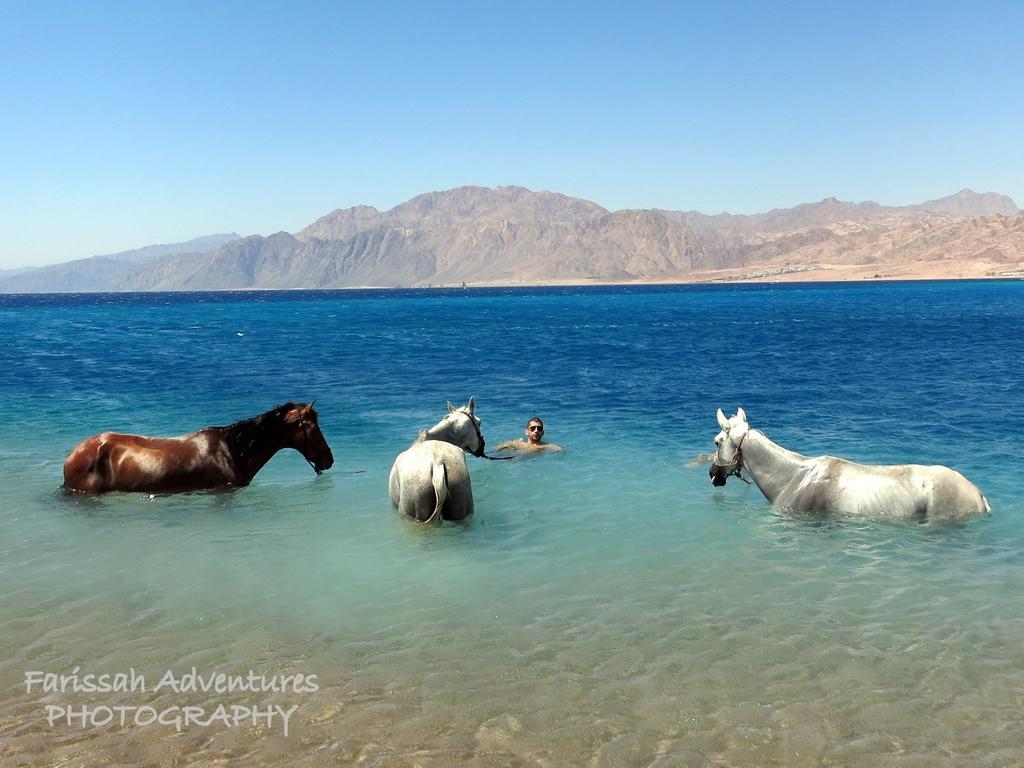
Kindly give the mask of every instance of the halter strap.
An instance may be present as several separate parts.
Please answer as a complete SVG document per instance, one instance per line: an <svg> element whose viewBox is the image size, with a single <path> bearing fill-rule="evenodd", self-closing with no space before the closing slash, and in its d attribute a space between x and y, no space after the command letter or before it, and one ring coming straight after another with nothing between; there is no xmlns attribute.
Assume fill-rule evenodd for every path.
<svg viewBox="0 0 1024 768"><path fill-rule="evenodd" d="M467 417L474 428L478 437L479 453L473 451L471 455L489 460L509 460L515 458L510 456L504 457L495 457L487 455L483 449L485 442L481 431L476 421L473 416L458 408L456 412L461 413Z"/></svg>
<svg viewBox="0 0 1024 768"><path fill-rule="evenodd" d="M717 449L712 462L714 466L726 469L732 467L731 471L726 473L726 477L736 477L749 485L751 481L744 477L741 473L743 467L742 450L742 445L750 431L749 426L747 431L740 439L736 447L733 459L729 464L723 464L718 461L718 453Z"/></svg>
<svg viewBox="0 0 1024 768"><path fill-rule="evenodd" d="M476 433L478 440L478 449L479 453L475 452L469 452L475 456L479 456L483 455L483 447L485 442L479 427L476 422L473 416L460 408L455 410L453 413L447 415L444 420L449 421L452 415L456 413L466 416Z"/></svg>

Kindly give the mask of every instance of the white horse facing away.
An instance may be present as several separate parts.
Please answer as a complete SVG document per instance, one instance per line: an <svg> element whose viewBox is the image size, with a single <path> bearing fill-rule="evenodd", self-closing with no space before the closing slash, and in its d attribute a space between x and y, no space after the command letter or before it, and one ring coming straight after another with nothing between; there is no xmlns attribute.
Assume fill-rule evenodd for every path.
<svg viewBox="0 0 1024 768"><path fill-rule="evenodd" d="M760 431L749 427L744 410L738 407L736 415L728 419L719 408L717 418L721 430L715 438L716 450L709 473L713 486L724 486L729 476L742 477L740 470L746 468L754 483L768 500L779 509L794 512L832 512L846 515L939 521L963 520L990 512L990 506L981 491L961 474L945 466L901 465L864 465L831 456L808 457L788 450L771 441Z"/></svg>
<svg viewBox="0 0 1024 768"><path fill-rule="evenodd" d="M467 405L457 408L448 402L448 414L432 428L422 430L411 446L396 458L389 476L389 491L391 502L401 514L423 523L445 520L461 520L473 514L474 504L470 478L463 451L479 457L484 455L485 442L480 429L480 419L474 415L475 403L472 396Z"/></svg>

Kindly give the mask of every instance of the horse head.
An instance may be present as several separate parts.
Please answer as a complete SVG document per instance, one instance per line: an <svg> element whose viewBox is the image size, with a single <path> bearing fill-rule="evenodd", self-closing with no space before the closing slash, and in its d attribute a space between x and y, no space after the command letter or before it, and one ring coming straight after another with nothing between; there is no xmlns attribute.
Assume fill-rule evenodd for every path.
<svg viewBox="0 0 1024 768"><path fill-rule="evenodd" d="M717 410L717 419L721 430L715 437L716 450L712 465L709 470L712 485L717 487L725 485L727 478L734 475L738 476L743 465L742 461L742 444L749 431L749 427L744 410L738 407L736 415L728 419L720 409Z"/></svg>
<svg viewBox="0 0 1024 768"><path fill-rule="evenodd" d="M448 414L437 424L426 431L425 440L443 440L459 447L477 457L483 456L485 449L485 441L480 429L481 420L474 415L475 407L475 400L472 396L466 406L455 407L451 402L447 402Z"/></svg>
<svg viewBox="0 0 1024 768"><path fill-rule="evenodd" d="M287 430L288 446L300 452L318 475L333 465L334 461L333 454L320 429L316 412L313 408L315 400L308 404L296 404L285 412L283 421Z"/></svg>

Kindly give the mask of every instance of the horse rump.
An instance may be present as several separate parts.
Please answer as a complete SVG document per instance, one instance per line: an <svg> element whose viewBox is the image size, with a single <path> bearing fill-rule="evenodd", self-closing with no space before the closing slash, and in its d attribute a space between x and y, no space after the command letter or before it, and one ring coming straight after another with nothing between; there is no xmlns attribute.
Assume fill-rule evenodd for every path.
<svg viewBox="0 0 1024 768"><path fill-rule="evenodd" d="M104 435L98 435L86 439L73 449L64 463L63 472L65 490L92 493L101 492L108 489L112 480L111 459L111 446Z"/></svg>

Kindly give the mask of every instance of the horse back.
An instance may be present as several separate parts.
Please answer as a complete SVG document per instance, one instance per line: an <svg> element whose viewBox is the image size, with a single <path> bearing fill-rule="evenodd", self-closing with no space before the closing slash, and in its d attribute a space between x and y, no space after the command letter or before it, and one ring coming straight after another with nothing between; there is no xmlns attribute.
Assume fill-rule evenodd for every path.
<svg viewBox="0 0 1024 768"><path fill-rule="evenodd" d="M114 490L156 492L194 489L230 484L233 477L232 467L218 453L215 437L204 430L174 438L161 438L106 432L88 438L77 445L66 459L64 467L64 485L66 489L97 493Z"/></svg>
<svg viewBox="0 0 1024 768"><path fill-rule="evenodd" d="M827 471L821 473L826 489L827 503L824 508L854 514L925 520L950 520L965 519L990 511L987 501L979 489L960 473L946 466L909 464L899 465L865 465L831 457L823 457Z"/></svg>

